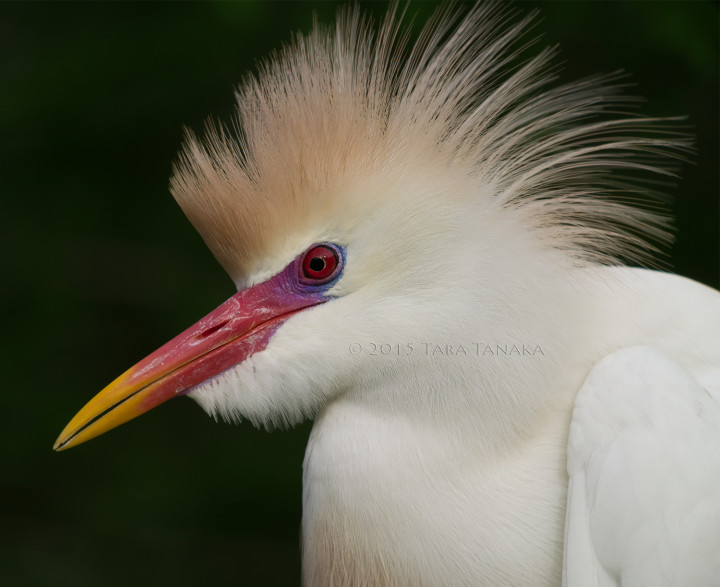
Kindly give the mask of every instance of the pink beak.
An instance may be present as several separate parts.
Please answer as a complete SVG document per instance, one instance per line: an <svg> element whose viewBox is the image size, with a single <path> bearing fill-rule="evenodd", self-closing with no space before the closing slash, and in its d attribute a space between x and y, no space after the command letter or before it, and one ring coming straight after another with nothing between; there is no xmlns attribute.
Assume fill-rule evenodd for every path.
<svg viewBox="0 0 720 587"><path fill-rule="evenodd" d="M320 293L299 291L291 286L284 271L272 279L239 292L192 326L129 369L88 402L65 427L53 447L59 451L81 444L146 412L169 399L183 395L199 384L243 361L251 355L264 349L279 326L292 315L308 307L322 303L326 299Z"/></svg>

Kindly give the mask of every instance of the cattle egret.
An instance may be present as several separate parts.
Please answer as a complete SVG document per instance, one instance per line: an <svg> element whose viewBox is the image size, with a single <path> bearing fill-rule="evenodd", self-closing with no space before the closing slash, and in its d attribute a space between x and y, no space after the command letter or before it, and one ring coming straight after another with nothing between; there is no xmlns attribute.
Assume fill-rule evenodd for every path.
<svg viewBox="0 0 720 587"><path fill-rule="evenodd" d="M205 138L189 135L170 182L173 195L237 286L239 293L115 380L81 410L58 437L57 451L80 444L176 396L189 395L213 416L274 428L315 418L304 462L303 575L305 585L499 586L720 585L720 293L675 275L620 265L649 259L657 243L667 238L667 220L651 208L631 205L640 193L650 193L646 175L668 176L689 145L670 122L633 115L634 101L622 94L623 79L611 74L558 86L550 48L527 60L524 34L533 19L493 2L465 11L443 7L412 45L395 8L377 28L354 7L343 12L334 31L320 26L278 53L239 87L237 119L230 129L211 125Z"/></svg>

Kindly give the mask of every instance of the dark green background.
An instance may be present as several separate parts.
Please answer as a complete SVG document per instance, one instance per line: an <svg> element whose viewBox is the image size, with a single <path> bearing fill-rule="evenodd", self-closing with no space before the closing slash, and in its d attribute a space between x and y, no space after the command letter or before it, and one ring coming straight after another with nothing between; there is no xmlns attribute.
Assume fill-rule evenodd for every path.
<svg viewBox="0 0 720 587"><path fill-rule="evenodd" d="M59 455L50 450L55 437L78 408L111 379L232 294L234 288L167 193L168 175L185 124L200 131L207 115L227 118L233 107L232 88L258 59L290 38L290 30L310 30L314 8L323 22L332 22L336 3L195 3L0 3L0 187L4 243L2 258L3 370L0 489L0 584L9 586L242 585L297 585L302 460L309 424L289 432L260 433L247 424L236 427L215 423L189 400L175 401L84 446ZM656 115L687 115L696 132L698 154L675 189L679 238L671 259L678 273L718 286L718 9L711 2L525 3L522 8L541 7L546 42L561 44L567 79L620 68L631 72L647 102L645 112ZM419 1L409 9L427 15L433 6ZM384 5L374 2L370 8L381 13Z"/></svg>

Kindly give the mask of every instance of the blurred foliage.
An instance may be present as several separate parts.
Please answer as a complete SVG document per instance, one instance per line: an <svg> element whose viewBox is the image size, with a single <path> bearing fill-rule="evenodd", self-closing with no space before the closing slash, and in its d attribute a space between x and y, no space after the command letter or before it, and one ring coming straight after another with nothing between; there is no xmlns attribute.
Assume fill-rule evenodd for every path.
<svg viewBox="0 0 720 587"><path fill-rule="evenodd" d="M233 109L233 88L260 58L290 39L291 30L310 31L315 10L321 22L332 23L337 2L44 3L0 3L0 189L3 205L3 403L0 547L0 584L11 586L240 585L298 585L302 460L309 424L288 432L258 432L247 424L236 427L214 423L188 400L173 402L107 435L61 455L50 452L56 434L82 404L114 377L233 293L233 287L171 199L167 187L170 166L181 141L183 124L200 131L207 115L228 119ZM521 2L521 9L541 8L543 42L560 43L566 79L621 69L631 72L649 115L685 115L696 133L698 154L675 189L679 238L671 259L678 273L718 286L718 10L712 2ZM408 10L422 23L435 5L416 1ZM368 8L381 15L386 4L370 2Z"/></svg>

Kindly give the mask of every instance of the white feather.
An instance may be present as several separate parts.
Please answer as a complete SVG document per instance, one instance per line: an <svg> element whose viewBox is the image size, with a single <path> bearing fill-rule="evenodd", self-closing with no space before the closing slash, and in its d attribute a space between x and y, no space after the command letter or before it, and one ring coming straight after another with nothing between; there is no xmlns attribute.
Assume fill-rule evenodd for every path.
<svg viewBox="0 0 720 587"><path fill-rule="evenodd" d="M563 585L571 587L720 586L720 404L688 371L666 355L648 347L631 347L614 352L596 365L578 393L569 434L568 455L569 488L565 542L565 559ZM720 389L720 379L714 379L714 390Z"/></svg>

